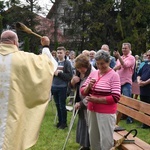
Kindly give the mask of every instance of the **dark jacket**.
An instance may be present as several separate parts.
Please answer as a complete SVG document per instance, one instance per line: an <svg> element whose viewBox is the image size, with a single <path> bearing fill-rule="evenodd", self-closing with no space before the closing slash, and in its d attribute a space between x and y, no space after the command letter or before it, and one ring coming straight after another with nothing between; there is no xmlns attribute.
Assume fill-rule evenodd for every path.
<svg viewBox="0 0 150 150"><path fill-rule="evenodd" d="M63 71L64 72L60 72L58 73L58 77L65 81L69 82L72 78L73 74L72 66L71 65L70 61L65 59Z"/></svg>

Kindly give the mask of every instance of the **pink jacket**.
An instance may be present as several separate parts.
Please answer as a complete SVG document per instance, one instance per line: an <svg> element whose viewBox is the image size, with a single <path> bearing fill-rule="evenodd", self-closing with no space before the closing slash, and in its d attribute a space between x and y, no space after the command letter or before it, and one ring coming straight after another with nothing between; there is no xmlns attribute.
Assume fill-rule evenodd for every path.
<svg viewBox="0 0 150 150"><path fill-rule="evenodd" d="M101 104L92 102L88 102L88 108L91 112L92 111L100 113L106 113L111 114L116 113L117 105L118 100L119 102L120 96L120 82L119 75L112 69L111 68L108 72L101 77L99 75L99 70L93 71L89 76L83 85L80 90L81 90L81 95L82 93L85 97L86 96L84 92L85 87L87 86L91 78L97 79L96 80L96 82L93 87L89 92L88 95L90 94L97 97L106 97L107 103L108 104Z"/></svg>
<svg viewBox="0 0 150 150"><path fill-rule="evenodd" d="M134 56L133 56L130 54L126 55L128 56L121 56L124 62L124 65L123 66L121 65L121 69L116 71L119 75L120 77L121 85L125 85L123 84L128 83L132 84L132 75L134 71L135 60ZM116 65L117 66L119 66L120 65L120 61L118 59Z"/></svg>

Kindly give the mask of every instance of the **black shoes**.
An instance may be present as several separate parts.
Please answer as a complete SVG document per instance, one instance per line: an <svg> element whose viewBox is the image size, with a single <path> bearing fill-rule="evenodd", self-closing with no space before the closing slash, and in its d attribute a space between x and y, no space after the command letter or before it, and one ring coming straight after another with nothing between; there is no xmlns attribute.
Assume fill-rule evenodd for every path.
<svg viewBox="0 0 150 150"><path fill-rule="evenodd" d="M56 126L58 129L60 127L61 123L57 123Z"/></svg>
<svg viewBox="0 0 150 150"><path fill-rule="evenodd" d="M67 126L67 124L61 124L59 127L59 129L65 129Z"/></svg>
<svg viewBox="0 0 150 150"><path fill-rule="evenodd" d="M57 123L56 127L59 129L65 129L67 126L67 124L65 124Z"/></svg>
<svg viewBox="0 0 150 150"><path fill-rule="evenodd" d="M141 128L144 129L150 129L150 126L146 125L147 124L142 124Z"/></svg>
<svg viewBox="0 0 150 150"><path fill-rule="evenodd" d="M127 117L126 122L128 124L132 124L133 123L133 119L131 117Z"/></svg>
<svg viewBox="0 0 150 150"><path fill-rule="evenodd" d="M80 149L78 150L90 150L90 148L88 147L82 147L84 146L80 147Z"/></svg>

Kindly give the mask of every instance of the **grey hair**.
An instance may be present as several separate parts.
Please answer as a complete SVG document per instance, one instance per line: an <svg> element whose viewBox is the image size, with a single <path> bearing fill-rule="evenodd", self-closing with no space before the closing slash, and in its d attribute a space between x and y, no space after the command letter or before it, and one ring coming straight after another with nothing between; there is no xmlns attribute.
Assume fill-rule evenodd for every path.
<svg viewBox="0 0 150 150"><path fill-rule="evenodd" d="M124 45L128 45L128 46L131 51L131 44L129 43L123 43L122 46Z"/></svg>
<svg viewBox="0 0 150 150"><path fill-rule="evenodd" d="M17 34L13 31L9 30L5 30L1 35L1 37L0 42L7 43L11 43L15 40L19 38L18 37Z"/></svg>
<svg viewBox="0 0 150 150"><path fill-rule="evenodd" d="M100 50L96 53L95 58L96 61L103 60L108 63L110 62L110 54L107 52L103 50Z"/></svg>
<svg viewBox="0 0 150 150"><path fill-rule="evenodd" d="M75 51L71 50L73 51L70 51L70 55L73 55L71 54L75 55Z"/></svg>

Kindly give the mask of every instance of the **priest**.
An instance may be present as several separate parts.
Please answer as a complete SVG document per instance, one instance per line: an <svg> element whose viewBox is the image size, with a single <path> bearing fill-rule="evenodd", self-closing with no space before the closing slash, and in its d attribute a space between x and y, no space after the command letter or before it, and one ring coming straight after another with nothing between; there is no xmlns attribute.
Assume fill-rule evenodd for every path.
<svg viewBox="0 0 150 150"><path fill-rule="evenodd" d="M1 34L0 45L0 150L23 150L28 148L34 145L38 138L40 126L42 122L49 100L52 81L54 73L57 67L57 63L51 54L49 48L50 41L48 37L44 36L41 39L41 43L43 47L41 55L37 55L19 50L18 45L19 47L18 38L16 33L10 30L6 30Z"/></svg>

